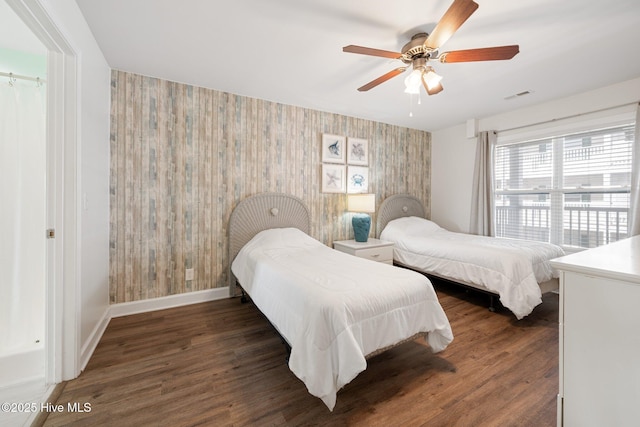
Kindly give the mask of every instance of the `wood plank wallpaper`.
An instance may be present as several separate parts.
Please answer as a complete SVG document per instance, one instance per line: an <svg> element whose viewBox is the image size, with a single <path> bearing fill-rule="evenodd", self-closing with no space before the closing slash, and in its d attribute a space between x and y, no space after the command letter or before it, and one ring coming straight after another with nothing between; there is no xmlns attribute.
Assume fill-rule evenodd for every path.
<svg viewBox="0 0 640 427"><path fill-rule="evenodd" d="M110 303L120 303L228 286L227 226L231 212L238 202L251 195L263 192L285 192L301 198L309 207L312 218L312 236L330 246L334 240L353 238L345 194L326 194L321 192L321 135L327 133L367 139L369 143L369 191L377 194L377 205L387 196L398 193L409 193L423 200L426 210L430 212L430 133L350 117L270 102L114 70L112 76L110 187ZM185 281L185 271L194 268L194 280Z"/></svg>

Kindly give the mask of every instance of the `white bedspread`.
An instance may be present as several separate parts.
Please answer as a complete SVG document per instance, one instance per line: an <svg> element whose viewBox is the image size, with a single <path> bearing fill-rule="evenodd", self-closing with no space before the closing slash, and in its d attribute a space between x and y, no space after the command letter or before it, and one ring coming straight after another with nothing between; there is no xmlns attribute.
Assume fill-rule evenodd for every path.
<svg viewBox="0 0 640 427"><path fill-rule="evenodd" d="M244 246L232 264L232 271L245 291L291 346L289 365L292 372L302 380L311 394L320 398L331 411L336 404L336 392L366 368L365 356L374 351L394 344L421 332L428 333L427 340L434 353L442 350L454 339L449 322L428 279L419 273L355 257L332 249L294 228L263 230Z"/></svg>
<svg viewBox="0 0 640 427"><path fill-rule="evenodd" d="M559 246L547 243L521 240L497 238L450 232L425 219L416 217L407 217L390 221L381 234L381 239L395 243L394 259L398 262L424 272L480 286L499 295L501 303L512 311L518 319L530 314L534 307L541 303L541 291L538 284L559 276L548 261L565 254Z"/></svg>

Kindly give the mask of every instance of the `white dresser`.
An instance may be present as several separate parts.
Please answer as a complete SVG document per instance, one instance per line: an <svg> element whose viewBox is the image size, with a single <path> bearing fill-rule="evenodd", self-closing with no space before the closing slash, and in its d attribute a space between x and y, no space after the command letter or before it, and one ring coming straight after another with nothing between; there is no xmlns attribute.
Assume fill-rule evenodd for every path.
<svg viewBox="0 0 640 427"><path fill-rule="evenodd" d="M367 242L357 242L353 239L349 240L333 241L334 249L359 257L388 264L393 264L393 258L394 242L388 242L373 238L369 238Z"/></svg>
<svg viewBox="0 0 640 427"><path fill-rule="evenodd" d="M640 426L640 236L635 236L612 244L555 259L550 263L560 271L559 364L558 426L572 427L607 426Z"/></svg>

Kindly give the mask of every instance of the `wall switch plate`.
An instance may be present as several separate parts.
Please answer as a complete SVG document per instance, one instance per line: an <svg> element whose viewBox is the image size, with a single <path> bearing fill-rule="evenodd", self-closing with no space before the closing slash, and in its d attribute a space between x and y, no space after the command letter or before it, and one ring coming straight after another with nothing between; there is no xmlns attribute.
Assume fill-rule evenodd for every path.
<svg viewBox="0 0 640 427"><path fill-rule="evenodd" d="M185 274L185 280L189 281L194 279L194 271L191 267L190 269L186 269Z"/></svg>

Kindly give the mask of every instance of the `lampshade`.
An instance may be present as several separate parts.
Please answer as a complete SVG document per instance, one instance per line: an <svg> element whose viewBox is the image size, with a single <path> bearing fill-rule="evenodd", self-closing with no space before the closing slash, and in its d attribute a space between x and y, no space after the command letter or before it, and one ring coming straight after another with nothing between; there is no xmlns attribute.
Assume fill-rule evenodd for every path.
<svg viewBox="0 0 640 427"><path fill-rule="evenodd" d="M420 88L418 87L406 87L404 91L404 93L415 95L419 94L420 92Z"/></svg>
<svg viewBox="0 0 640 427"><path fill-rule="evenodd" d="M442 76L438 75L431 66L424 66L421 62L416 65L414 63L414 69L405 79L405 93L412 94L419 94L421 86L424 84L428 93L431 95L439 92L443 89L439 82L442 80Z"/></svg>
<svg viewBox="0 0 640 427"><path fill-rule="evenodd" d="M417 94L421 85L421 77L423 71L420 69L414 69L405 79L404 84L405 82L405 93Z"/></svg>
<svg viewBox="0 0 640 427"><path fill-rule="evenodd" d="M422 77L427 85L428 89L433 89L437 87L442 79L442 76L438 75L434 70L432 67L427 67Z"/></svg>
<svg viewBox="0 0 640 427"><path fill-rule="evenodd" d="M375 212L375 194L349 194L347 202L348 204L347 210L351 212L367 213L371 213Z"/></svg>

